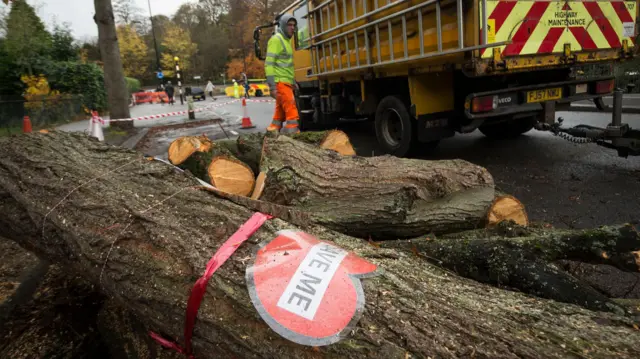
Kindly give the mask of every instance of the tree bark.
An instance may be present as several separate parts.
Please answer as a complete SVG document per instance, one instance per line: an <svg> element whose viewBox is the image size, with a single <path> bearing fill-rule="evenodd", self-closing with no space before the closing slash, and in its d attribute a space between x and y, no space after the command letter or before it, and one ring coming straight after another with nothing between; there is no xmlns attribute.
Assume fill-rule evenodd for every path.
<svg viewBox="0 0 640 359"><path fill-rule="evenodd" d="M428 161L398 158L390 156L368 158L342 156L310 146L285 136L274 138L265 138L261 170L268 177L261 200L293 207L311 214L316 223L346 234L362 238L385 239L410 238L431 232L444 233L482 227L486 224L487 213L495 197L494 180L485 168L460 160Z"/></svg>
<svg viewBox="0 0 640 359"><path fill-rule="evenodd" d="M148 161L141 154L90 140L79 134L52 132L48 134L31 134L0 141L0 228L3 235L89 279L111 300L132 311L148 329L181 341L186 303L190 290L212 254L253 212L222 197L197 189L195 179L159 161ZM266 222L213 276L201 306L194 334L195 357L290 358L333 357L438 358L476 357L481 358L558 358L584 355L594 358L638 358L640 331L634 330L632 318L610 313L590 311L582 308L499 289L456 276L407 252L374 247L366 242L312 224L303 230L376 263L384 271L378 276L363 280L365 307L361 319L341 342L317 348L306 347L282 339L264 323L251 303L245 280L245 270L257 244L273 238L277 230L299 228L281 219Z"/></svg>
<svg viewBox="0 0 640 359"><path fill-rule="evenodd" d="M400 241L381 243L383 248L401 248L413 251L428 261L453 271L458 275L494 285L515 288L529 294L558 301L580 305L593 310L605 310L623 313L623 309L590 285L562 270L554 262L561 260L576 260L587 263L611 265L625 271L640 272L640 267L636 263L631 252L640 248L640 236L633 226L629 225L577 231L519 228L503 222L498 229L474 231L449 235L443 238L423 237L408 241ZM504 230L511 231L518 228L517 233L500 233Z"/></svg>
<svg viewBox="0 0 640 359"><path fill-rule="evenodd" d="M108 97L110 117L113 119L119 119L130 118L128 91L126 85L120 53L115 24L111 0L94 0L95 13L94 20L98 26L99 43L102 60L104 64L104 79ZM127 121L125 122L113 122L112 125L123 128L133 128L133 121Z"/></svg>

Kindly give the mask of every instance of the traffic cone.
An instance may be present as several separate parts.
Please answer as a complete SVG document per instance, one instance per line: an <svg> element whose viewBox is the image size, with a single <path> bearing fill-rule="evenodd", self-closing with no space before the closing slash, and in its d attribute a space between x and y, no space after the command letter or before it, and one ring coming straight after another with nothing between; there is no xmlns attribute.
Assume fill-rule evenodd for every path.
<svg viewBox="0 0 640 359"><path fill-rule="evenodd" d="M243 112L242 125L241 129L248 129L255 128L256 126L252 124L250 117L249 117L245 98L242 99Z"/></svg>
<svg viewBox="0 0 640 359"><path fill-rule="evenodd" d="M24 116L23 121L23 133L31 133L32 131L32 125L29 116Z"/></svg>
<svg viewBox="0 0 640 359"><path fill-rule="evenodd" d="M92 129L91 136L96 138L101 142L105 141L104 140L104 136L102 128L101 120L98 116L97 112L93 111L92 114L92 120L90 120L94 123Z"/></svg>

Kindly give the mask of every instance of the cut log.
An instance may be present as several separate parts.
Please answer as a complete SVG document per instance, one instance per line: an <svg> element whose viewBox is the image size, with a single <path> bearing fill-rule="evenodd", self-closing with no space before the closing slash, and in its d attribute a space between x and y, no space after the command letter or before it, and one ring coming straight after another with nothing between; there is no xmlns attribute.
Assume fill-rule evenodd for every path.
<svg viewBox="0 0 640 359"><path fill-rule="evenodd" d="M298 141L318 147L335 151L346 156L351 156L355 155L355 151L352 146L348 137L344 132L337 130L325 131L314 132L312 131L289 135L292 138ZM240 154L238 158L246 163L255 170L258 175L262 156L264 139L266 136L271 137L278 136L270 133L253 133L239 136L237 140L237 147Z"/></svg>
<svg viewBox="0 0 640 359"><path fill-rule="evenodd" d="M89 140L84 135L53 132L46 134L32 134L0 140L0 212L0 230L4 236L38 252L41 256L60 261L66 270L74 271L91 280L107 297L132 311L146 328L182 343L182 335L186 302L194 282L203 272L209 258L254 212L211 193L193 189L196 180L160 161L147 161L141 154ZM216 272L210 283L199 313L194 334L195 357L290 358L323 357L359 358L372 357L398 358L455 357L502 358L556 358L583 355L593 358L636 358L640 356L640 331L635 330L633 318L611 313L590 311L582 308L500 289L456 276L408 252L374 247L364 241L312 225L304 228L306 232L346 249L378 265L383 271L377 276L363 280L364 308L361 318L340 342L315 348L298 345L279 336L258 315L247 290L245 271L258 243L273 239L280 230L301 228L292 223L274 219L269 221ZM468 248L450 254L462 256Z"/></svg>
<svg viewBox="0 0 640 359"><path fill-rule="evenodd" d="M325 149L336 151L338 153L345 156L355 156L356 153L353 147L347 134L342 131L338 130L332 130L327 132L326 136L322 140L319 145L320 148Z"/></svg>
<svg viewBox="0 0 640 359"><path fill-rule="evenodd" d="M495 194L493 178L485 168L461 160L427 161L399 158L388 156L370 158L342 156L313 147L285 136L265 139L262 169L267 178L262 200L286 206L292 206L311 215L315 222L342 233L363 238L386 239L409 238L431 232L444 233L485 227L487 212L494 200Z"/></svg>
<svg viewBox="0 0 640 359"><path fill-rule="evenodd" d="M260 172L257 178L256 177L256 182L253 193L252 192L251 199L255 200L259 200L264 190L266 178L266 174L264 172Z"/></svg>
<svg viewBox="0 0 640 359"><path fill-rule="evenodd" d="M197 152L208 152L212 147L212 142L205 136L189 136L187 137L182 137L175 140L170 144L168 151L168 160L175 165L180 165Z"/></svg>
<svg viewBox="0 0 640 359"><path fill-rule="evenodd" d="M488 212L487 223L487 227L493 227L504 221L512 221L518 225L525 227L529 225L529 222L525 207L521 202L512 196L499 194L492 204Z"/></svg>
<svg viewBox="0 0 640 359"><path fill-rule="evenodd" d="M242 196L247 196L251 194L255 184L255 180L253 172L247 165L231 157L225 156L217 156L212 159L207 171L209 177L212 185L225 192Z"/></svg>
<svg viewBox="0 0 640 359"><path fill-rule="evenodd" d="M225 155L233 157L244 163L252 169L254 176L260 174L260 163L262 155L262 146L265 134L257 134L241 135L237 140L220 140L212 144L205 136L191 136L178 138L172 142L169 148L169 158L170 162L184 169L188 169L199 178L208 182L211 180L206 177L207 168L213 158L219 155ZM292 136L306 143L316 145L325 149L330 149L345 155L356 155L347 135L343 131L334 130L325 132L306 132Z"/></svg>

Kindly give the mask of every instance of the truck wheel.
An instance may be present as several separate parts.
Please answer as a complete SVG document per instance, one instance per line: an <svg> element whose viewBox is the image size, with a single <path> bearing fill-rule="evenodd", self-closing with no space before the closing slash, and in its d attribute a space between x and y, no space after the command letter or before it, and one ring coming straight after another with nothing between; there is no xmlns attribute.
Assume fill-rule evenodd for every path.
<svg viewBox="0 0 640 359"><path fill-rule="evenodd" d="M535 116L525 117L527 118L512 119L496 124L491 125L491 124L480 126L479 129L486 137L493 139L508 139L515 138L531 130L534 126L537 120Z"/></svg>
<svg viewBox="0 0 640 359"><path fill-rule="evenodd" d="M379 104L376 111L375 120L375 124L376 136L380 145L386 153L399 157L407 156L411 151L415 142L414 135L415 131L413 130L414 122L411 117L405 104L402 100L394 96L386 96Z"/></svg>

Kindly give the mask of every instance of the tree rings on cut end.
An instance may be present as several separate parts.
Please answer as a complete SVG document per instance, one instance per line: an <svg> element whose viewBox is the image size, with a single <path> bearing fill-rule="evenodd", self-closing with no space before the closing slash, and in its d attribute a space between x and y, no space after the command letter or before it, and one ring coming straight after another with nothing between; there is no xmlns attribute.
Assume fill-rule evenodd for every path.
<svg viewBox="0 0 640 359"><path fill-rule="evenodd" d="M168 160L174 165L180 165L190 157L194 152L208 152L214 144L205 136L184 136L186 137L181 137L173 141L169 147L168 152Z"/></svg>
<svg viewBox="0 0 640 359"><path fill-rule="evenodd" d="M529 222L525 207L522 203L513 196L505 195L499 195L494 201L489 210L487 219L488 223L488 227L493 227L501 222L510 220L521 226L528 226Z"/></svg>
<svg viewBox="0 0 640 359"><path fill-rule="evenodd" d="M325 149L333 150L342 155L347 156L355 156L356 153L351 143L347 134L342 131L338 130L333 130L328 132L320 144L320 148Z"/></svg>
<svg viewBox="0 0 640 359"><path fill-rule="evenodd" d="M208 174L212 185L218 189L225 192L247 197L252 193L255 183L254 172L245 164L235 159L225 156L219 156L214 158L208 168Z"/></svg>

